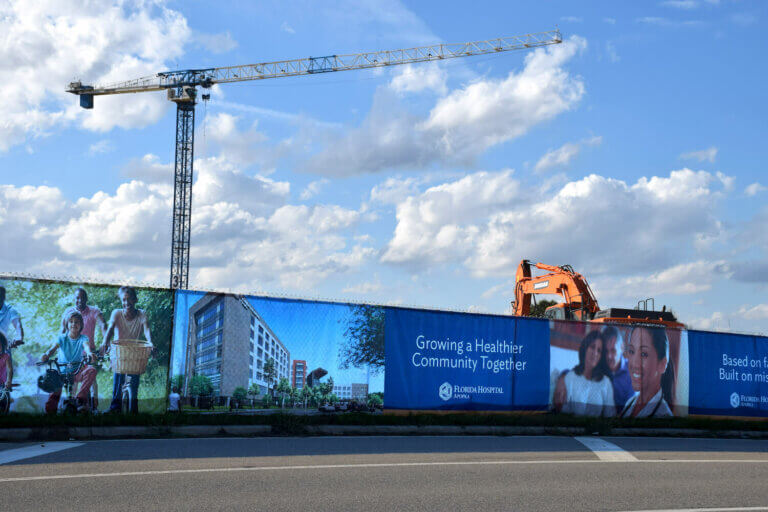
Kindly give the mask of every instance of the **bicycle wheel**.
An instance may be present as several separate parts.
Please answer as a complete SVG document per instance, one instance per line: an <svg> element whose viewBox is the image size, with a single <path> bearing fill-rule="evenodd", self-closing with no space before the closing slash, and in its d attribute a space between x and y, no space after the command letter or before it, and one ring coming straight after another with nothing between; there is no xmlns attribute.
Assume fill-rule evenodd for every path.
<svg viewBox="0 0 768 512"><path fill-rule="evenodd" d="M129 383L127 383L122 387L121 404L121 411L123 414L127 414L131 413L132 393Z"/></svg>
<svg viewBox="0 0 768 512"><path fill-rule="evenodd" d="M77 406L73 399L67 398L67 399L64 404L63 413L67 415L76 415L77 413Z"/></svg>
<svg viewBox="0 0 768 512"><path fill-rule="evenodd" d="M0 390L0 414L8 414L10 406L10 394L7 390L3 389L4 390Z"/></svg>

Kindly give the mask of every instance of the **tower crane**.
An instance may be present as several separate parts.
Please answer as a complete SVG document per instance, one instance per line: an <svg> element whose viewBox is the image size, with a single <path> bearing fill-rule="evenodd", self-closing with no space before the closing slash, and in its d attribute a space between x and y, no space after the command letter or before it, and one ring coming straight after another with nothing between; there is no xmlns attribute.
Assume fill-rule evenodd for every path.
<svg viewBox="0 0 768 512"><path fill-rule="evenodd" d="M93 109L95 96L167 90L167 99L177 104L174 180L174 193L170 283L172 289L188 287L193 172L195 107L199 88L208 89L217 84L296 76L424 62L534 48L561 43L562 38L559 30L463 43L431 45L413 48L307 58L225 67L168 71L132 80L104 85L85 85L79 81L71 82L66 91L79 96L81 108ZM202 93L202 100L210 99L210 94Z"/></svg>

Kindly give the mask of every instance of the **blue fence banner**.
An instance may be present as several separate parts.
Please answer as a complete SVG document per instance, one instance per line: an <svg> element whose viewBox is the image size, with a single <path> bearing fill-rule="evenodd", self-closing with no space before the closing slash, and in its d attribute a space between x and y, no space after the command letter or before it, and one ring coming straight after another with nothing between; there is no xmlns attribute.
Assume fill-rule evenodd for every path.
<svg viewBox="0 0 768 512"><path fill-rule="evenodd" d="M691 369L689 414L733 416L768 416L768 338L734 334L688 331Z"/></svg>
<svg viewBox="0 0 768 512"><path fill-rule="evenodd" d="M278 408L302 414L350 411L547 411L578 415L633 418L685 416L768 417L768 337L622 324L608 324L454 312L377 305L57 281L0 275L0 416L9 412L49 414L82 411L164 412L168 407L187 411L249 409L254 411Z"/></svg>
<svg viewBox="0 0 768 512"><path fill-rule="evenodd" d="M415 410L546 410L548 402L549 384L548 378L549 360L549 322L544 320L497 316L429 311L397 308L385 308L385 344L387 368L385 375L385 409Z"/></svg>

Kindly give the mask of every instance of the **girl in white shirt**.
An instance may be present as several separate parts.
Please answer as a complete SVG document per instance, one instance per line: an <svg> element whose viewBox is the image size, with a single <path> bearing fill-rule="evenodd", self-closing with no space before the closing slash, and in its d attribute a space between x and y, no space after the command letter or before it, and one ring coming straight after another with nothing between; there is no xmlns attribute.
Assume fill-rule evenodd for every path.
<svg viewBox="0 0 768 512"><path fill-rule="evenodd" d="M579 350L579 364L559 379L554 394L553 401L556 411L561 412L589 416L614 416L616 412L612 384L608 375L609 370L602 349L604 344L599 331L592 331L583 338Z"/></svg>

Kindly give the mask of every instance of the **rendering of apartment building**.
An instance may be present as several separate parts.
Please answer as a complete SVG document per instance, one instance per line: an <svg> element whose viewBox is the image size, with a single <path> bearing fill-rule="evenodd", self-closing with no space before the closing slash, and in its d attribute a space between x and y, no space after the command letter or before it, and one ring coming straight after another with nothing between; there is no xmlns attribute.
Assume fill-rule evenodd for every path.
<svg viewBox="0 0 768 512"><path fill-rule="evenodd" d="M352 398L351 391L351 386L347 385L334 385L332 392L341 400L349 400Z"/></svg>
<svg viewBox="0 0 768 512"><path fill-rule="evenodd" d="M350 400L354 399L359 401L363 401L367 400L368 390L368 384L362 383L354 383L347 385L334 385L333 392L340 400Z"/></svg>
<svg viewBox="0 0 768 512"><path fill-rule="evenodd" d="M351 398L356 400L363 401L367 400L369 387L367 383L351 383Z"/></svg>
<svg viewBox="0 0 768 512"><path fill-rule="evenodd" d="M259 386L262 395L269 389L264 374L264 365L270 357L274 359L277 376L275 384L282 378L290 379L290 353L284 345L245 298L238 296L207 293L189 309L189 331L187 340L184 389L188 391L191 378L195 375L206 375L214 386L214 395L231 396L237 386L249 388L254 383Z"/></svg>
<svg viewBox="0 0 768 512"><path fill-rule="evenodd" d="M295 388L300 390L306 385L307 377L307 364L305 360L293 360L292 367L292 376L291 385Z"/></svg>

